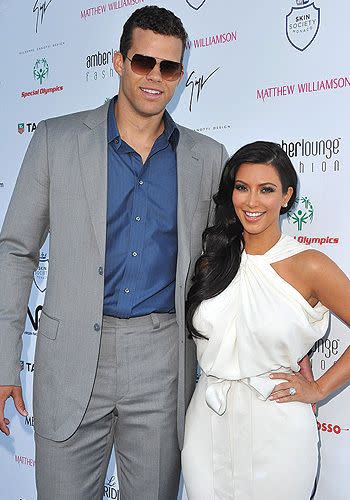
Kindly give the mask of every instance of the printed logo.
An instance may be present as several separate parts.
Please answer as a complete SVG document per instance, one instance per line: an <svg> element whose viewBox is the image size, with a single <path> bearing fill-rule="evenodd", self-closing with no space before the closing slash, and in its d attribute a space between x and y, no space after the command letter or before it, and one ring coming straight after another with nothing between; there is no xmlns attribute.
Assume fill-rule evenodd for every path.
<svg viewBox="0 0 350 500"><path fill-rule="evenodd" d="M333 433L337 435L341 434L342 431L349 431L350 429L348 428L341 428L340 425L331 423L317 421L317 425L319 430L322 432L324 432Z"/></svg>
<svg viewBox="0 0 350 500"><path fill-rule="evenodd" d="M110 2L100 5L81 10L80 13L81 19L85 20L91 16L107 14L112 13L117 10L124 8L134 6L142 3L146 0L115 0L117 1Z"/></svg>
<svg viewBox="0 0 350 500"><path fill-rule="evenodd" d="M205 48L214 45L238 42L237 41L237 30L232 31L201 36L192 40L188 40L186 43L186 49L192 49Z"/></svg>
<svg viewBox="0 0 350 500"><path fill-rule="evenodd" d="M116 478L117 477L113 475L108 480L107 478L104 487L104 491L103 498L118 500L120 499L120 493L118 483Z"/></svg>
<svg viewBox="0 0 350 500"><path fill-rule="evenodd" d="M339 356L340 346L341 342L339 338L330 339L332 338L322 338L317 341L312 348L310 352L311 356L311 362L313 370L317 368L321 371L328 369L336 362Z"/></svg>
<svg viewBox="0 0 350 500"><path fill-rule="evenodd" d="M291 159L294 163L294 159L299 159L297 168L299 174L303 174L307 173L311 174L339 172L341 168L341 149L342 141L341 137L337 137L333 138L325 138L309 139L303 138L295 141L281 140L280 145Z"/></svg>
<svg viewBox="0 0 350 500"><path fill-rule="evenodd" d="M35 80L38 80L40 85L42 85L44 79L47 78L49 71L49 66L46 59L42 58L43 59L37 59L33 69L33 75Z"/></svg>
<svg viewBox="0 0 350 500"><path fill-rule="evenodd" d="M289 224L296 224L299 232L303 229L303 224L312 223L314 215L314 209L312 204L310 200L307 196L304 196L295 200L298 205L296 211L289 211L287 215Z"/></svg>
<svg viewBox="0 0 350 500"><path fill-rule="evenodd" d="M34 122L29 122L25 124L23 123L19 123L18 126L18 132L19 134L23 134L25 132L33 133L36 129L37 128L37 124Z"/></svg>
<svg viewBox="0 0 350 500"><path fill-rule="evenodd" d="M100 52L99 50L97 53L91 54L86 57L86 66L87 68L98 67L106 65L112 65L113 63L113 57L116 50L112 48L111 50Z"/></svg>
<svg viewBox="0 0 350 500"><path fill-rule="evenodd" d="M318 80L291 83L286 85L274 85L269 87L258 89L256 91L256 99L260 99L264 102L270 98L278 98L293 95L317 92L330 91L336 91L339 89L350 87L350 77L341 75L340 76Z"/></svg>
<svg viewBox="0 0 350 500"><path fill-rule="evenodd" d="M186 0L186 2L191 8L195 10L199 10L204 4L206 0Z"/></svg>
<svg viewBox="0 0 350 500"><path fill-rule="evenodd" d="M116 73L113 66L113 57L116 50L112 48L112 49L100 52L100 50L92 54L87 55L85 61L85 65L87 70L85 77L86 82L90 82L108 78L112 78L116 77Z"/></svg>
<svg viewBox="0 0 350 500"><path fill-rule="evenodd" d="M34 425L34 417L32 416L26 415L28 416L24 417L24 422L26 426L30 426L33 427Z"/></svg>
<svg viewBox="0 0 350 500"><path fill-rule="evenodd" d="M49 66L46 58L41 58L36 60L33 69L33 77L35 81L38 81L39 85L42 85L44 80L48 78L49 72ZM38 95L46 95L55 93L63 91L64 89L63 85L56 85L55 87L51 87L47 88L43 86L29 91L22 91L20 94L22 98L25 98Z"/></svg>
<svg viewBox="0 0 350 500"><path fill-rule="evenodd" d="M226 130L231 128L231 124L229 123L223 123L219 124L207 125L198 126L200 127L193 129L196 131L202 133L207 133L210 131L221 131Z"/></svg>
<svg viewBox="0 0 350 500"><path fill-rule="evenodd" d="M49 260L47 252L42 251L40 255L39 261L39 265L37 269L34 273L34 278L33 276L34 283L38 290L42 293L44 293L46 289L46 284L48 273Z"/></svg>
<svg viewBox="0 0 350 500"><path fill-rule="evenodd" d="M15 454L14 457L15 461L20 465L31 467L34 467L35 465L35 460L32 458L20 455Z"/></svg>
<svg viewBox="0 0 350 500"><path fill-rule="evenodd" d="M205 85L206 87L208 82L221 67L218 67L212 71L207 75L202 75L197 78L195 70L190 73L185 85L186 87L190 87L191 89L189 103L189 111L192 112L193 99L195 95L196 102L198 102L201 94Z"/></svg>
<svg viewBox="0 0 350 500"><path fill-rule="evenodd" d="M35 16L36 20L35 21L35 33L39 32L38 31L38 29L39 21L41 26L43 23L45 14L49 5L51 4L52 0L48 0L41 2L38 0L36 0L34 4L33 9L32 11Z"/></svg>
<svg viewBox="0 0 350 500"><path fill-rule="evenodd" d="M314 3L309 4L309 0L296 0L297 7L292 7L290 12L286 17L286 35L288 40L292 46L301 51L303 51L311 45L318 32L320 24L320 8L316 7Z"/></svg>
<svg viewBox="0 0 350 500"><path fill-rule="evenodd" d="M37 330L38 332L40 318L43 307L42 305L38 305L33 312L33 314L28 305L27 310L27 314L29 318L32 327L34 331L34 332L31 333L27 332L24 333L28 334L34 334L36 335Z"/></svg>
<svg viewBox="0 0 350 500"><path fill-rule="evenodd" d="M295 208L287 213L287 219L289 224L294 225L297 231L299 232L303 230L305 225L308 225L312 223L314 219L314 208L309 196L303 196L296 199L296 208ZM339 237L326 235L318 236L308 236L304 234L298 234L293 238L297 241L306 245L314 245L335 244L339 244Z"/></svg>
<svg viewBox="0 0 350 500"><path fill-rule="evenodd" d="M22 360L20 360L20 370L23 371L31 373L35 372L34 371L34 362L26 362Z"/></svg>

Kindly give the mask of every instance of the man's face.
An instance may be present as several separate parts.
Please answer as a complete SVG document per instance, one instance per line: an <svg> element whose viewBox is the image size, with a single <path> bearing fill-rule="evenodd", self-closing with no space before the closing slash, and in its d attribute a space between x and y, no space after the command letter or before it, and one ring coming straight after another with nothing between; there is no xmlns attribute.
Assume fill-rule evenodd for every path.
<svg viewBox="0 0 350 500"><path fill-rule="evenodd" d="M167 81L162 77L158 63L147 75L143 76L135 73L131 68L131 63L129 59L124 59L118 51L114 56L114 67L120 77L119 99L123 100L130 110L139 115L144 117L162 114L167 104L171 99L179 82L182 78L182 74L174 81ZM176 37L157 34L150 30L145 30L138 28L134 28L132 36L132 44L127 54L128 58L132 59L134 54L138 54L150 56L162 59L178 62L181 62L182 48L182 41Z"/></svg>

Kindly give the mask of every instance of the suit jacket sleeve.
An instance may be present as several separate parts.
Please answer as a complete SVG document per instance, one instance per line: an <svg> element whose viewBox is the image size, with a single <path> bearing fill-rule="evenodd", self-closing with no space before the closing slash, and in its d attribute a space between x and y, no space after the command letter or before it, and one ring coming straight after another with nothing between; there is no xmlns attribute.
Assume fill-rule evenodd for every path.
<svg viewBox="0 0 350 500"><path fill-rule="evenodd" d="M28 302L33 279L33 273L37 268L39 260L39 251L47 236L49 228L49 184L47 146L47 131L45 122L40 122L27 149L0 235L0 385L20 385L20 359L22 347L22 334L24 330Z"/></svg>

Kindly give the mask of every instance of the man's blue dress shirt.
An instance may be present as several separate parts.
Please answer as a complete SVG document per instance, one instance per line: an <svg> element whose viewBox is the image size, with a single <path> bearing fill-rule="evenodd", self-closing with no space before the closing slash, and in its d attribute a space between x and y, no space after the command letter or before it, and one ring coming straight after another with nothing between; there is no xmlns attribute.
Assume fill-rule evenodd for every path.
<svg viewBox="0 0 350 500"><path fill-rule="evenodd" d="M108 183L104 307L104 314L115 317L126 318L140 316L156 312L175 312L175 281L177 252L177 183L176 148L179 137L179 132L174 122L165 110L164 117L165 130L155 142L144 165L141 156L120 137L115 118L114 109L115 99L112 99L108 110Z"/></svg>

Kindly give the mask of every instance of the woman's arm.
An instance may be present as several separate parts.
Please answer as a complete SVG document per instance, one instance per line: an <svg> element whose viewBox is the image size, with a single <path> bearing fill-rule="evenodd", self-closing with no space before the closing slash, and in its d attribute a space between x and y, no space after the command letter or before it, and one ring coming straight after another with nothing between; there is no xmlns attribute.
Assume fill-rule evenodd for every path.
<svg viewBox="0 0 350 500"><path fill-rule="evenodd" d="M299 374L300 373L308 380L313 382L314 378L311 366L310 359L308 355L304 356L299 362L300 370Z"/></svg>
<svg viewBox="0 0 350 500"><path fill-rule="evenodd" d="M325 255L317 251L307 251L304 255L304 270L303 277L310 288L312 297L323 304L348 325L350 324L350 281L335 263ZM320 401L342 386L350 380L350 348L349 346L335 364L331 367L316 381L309 380L302 374L283 374L279 373L271 374L271 378L283 378L288 381L276 386L270 398L278 402L300 401L310 403ZM296 395L290 395L289 391L291 387L296 389Z"/></svg>

